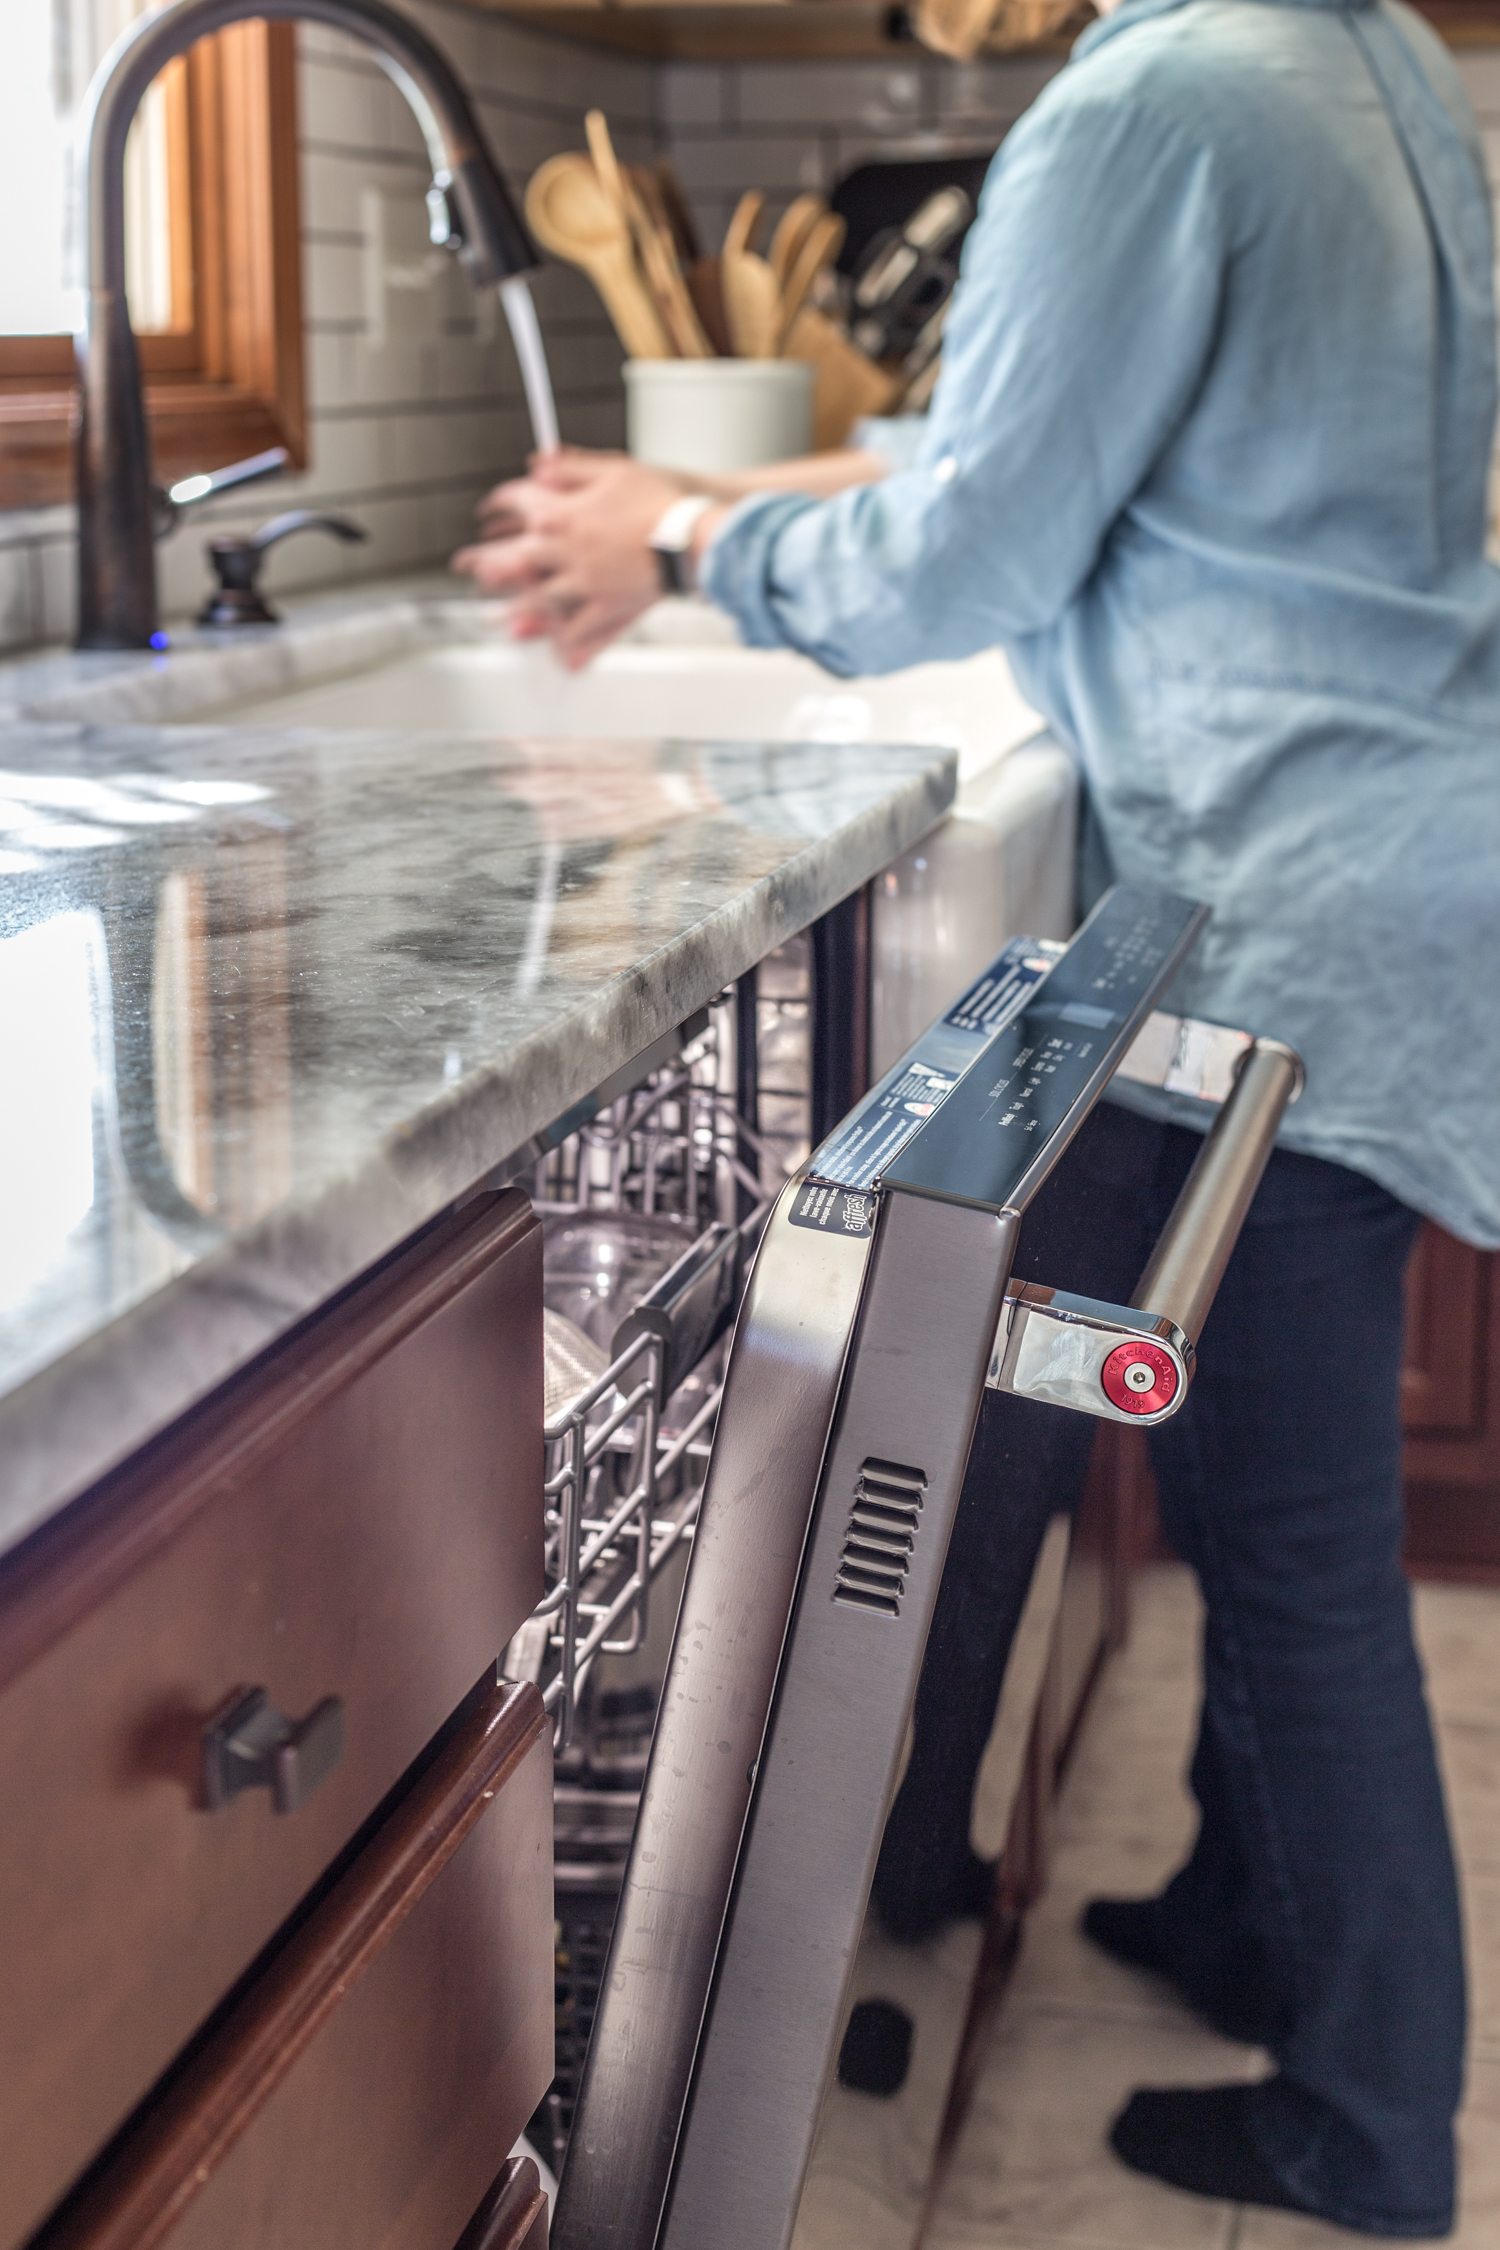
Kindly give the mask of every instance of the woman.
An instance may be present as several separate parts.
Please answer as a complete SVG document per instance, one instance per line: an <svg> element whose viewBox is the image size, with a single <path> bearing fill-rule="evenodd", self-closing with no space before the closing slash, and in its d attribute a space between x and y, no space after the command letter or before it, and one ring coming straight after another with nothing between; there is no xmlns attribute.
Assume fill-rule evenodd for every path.
<svg viewBox="0 0 1500 2250"><path fill-rule="evenodd" d="M1196 2192L1305 2211L1372 2233L1430 2239L1451 2228L1465 2002L1455 1877L1400 1561L1398 1382L1403 1262L1422 1213L1481 1246L1500 1246L1500 1020L1490 994L1500 842L1500 578L1482 552L1496 373L1490 208L1477 135L1449 59L1422 22L1392 0L1130 0L1092 29L996 158L949 325L944 372L915 465L879 479L858 459L821 464L819 485L681 505L682 482L622 461L565 455L497 495L509 532L460 558L486 588L518 594L515 626L584 663L659 592L657 547L681 550L751 643L794 645L848 675L1004 644L1023 690L1077 753L1089 804L1088 888L1114 876L1206 899L1214 918L1172 1005L1291 1041L1309 1068L1209 1324L1191 1402L1154 1447L1167 1529L1204 1586L1206 1695L1192 1779L1202 1818L1192 1858L1157 1900L1094 1903L1085 1927L1115 1955L1166 1975L1219 2028L1270 2048L1276 2071L1259 2084L1138 2092L1112 2133L1125 2162ZM1080 1475L1078 1428L1051 1410L1004 1399L981 1426L917 1714L917 1752L893 1817L876 1894L894 1927L974 1907L988 1878L967 1853L967 1793L1038 1528ZM1188 1166L1203 1120L1190 1102L1158 1097L1098 1113L1056 1190L1029 1215L1021 1262L1038 1277L1120 1299Z"/></svg>

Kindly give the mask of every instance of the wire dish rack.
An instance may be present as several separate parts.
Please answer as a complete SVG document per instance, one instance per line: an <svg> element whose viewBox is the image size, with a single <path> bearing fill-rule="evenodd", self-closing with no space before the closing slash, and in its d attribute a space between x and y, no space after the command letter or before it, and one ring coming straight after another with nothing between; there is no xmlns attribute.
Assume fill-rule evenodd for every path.
<svg viewBox="0 0 1500 2250"><path fill-rule="evenodd" d="M782 1184L808 1152L809 976L806 940L794 940L643 1059L635 1083L609 1085L537 1164L529 1186L544 1229L546 1408L544 1599L504 1653L505 1676L535 1680L554 1721L557 2077L529 2135L556 2169L565 2150L711 1447L733 1317L761 1226Z"/></svg>

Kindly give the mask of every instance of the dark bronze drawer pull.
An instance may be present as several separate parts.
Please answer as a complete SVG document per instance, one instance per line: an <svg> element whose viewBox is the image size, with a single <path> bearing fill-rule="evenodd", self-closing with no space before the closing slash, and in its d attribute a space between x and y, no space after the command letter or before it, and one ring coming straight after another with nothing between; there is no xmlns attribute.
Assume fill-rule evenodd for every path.
<svg viewBox="0 0 1500 2250"><path fill-rule="evenodd" d="M344 1744L344 1704L338 1696L325 1697L300 1721L291 1720L275 1710L263 1688L237 1689L208 1721L203 1734L203 1806L212 1812L221 1809L246 1788L269 1788L277 1813L297 1812L340 1762Z"/></svg>

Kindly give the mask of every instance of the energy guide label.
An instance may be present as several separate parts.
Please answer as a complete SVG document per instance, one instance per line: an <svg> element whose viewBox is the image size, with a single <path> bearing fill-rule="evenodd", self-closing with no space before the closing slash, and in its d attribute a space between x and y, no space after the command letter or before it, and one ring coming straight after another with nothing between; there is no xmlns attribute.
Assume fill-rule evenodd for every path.
<svg viewBox="0 0 1500 2250"><path fill-rule="evenodd" d="M928 1119L957 1082L957 1076L914 1061L900 1078L858 1109L816 1154L816 1178L851 1189L867 1189L913 1133Z"/></svg>

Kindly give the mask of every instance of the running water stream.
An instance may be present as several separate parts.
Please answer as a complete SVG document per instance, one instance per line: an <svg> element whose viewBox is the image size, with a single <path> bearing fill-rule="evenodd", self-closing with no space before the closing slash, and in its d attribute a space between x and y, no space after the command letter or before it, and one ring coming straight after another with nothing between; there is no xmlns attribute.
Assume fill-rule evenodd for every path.
<svg viewBox="0 0 1500 2250"><path fill-rule="evenodd" d="M559 431L549 371L534 305L526 278L518 275L498 284L500 299L511 331L522 378L536 449L543 454L555 450L559 444Z"/></svg>

